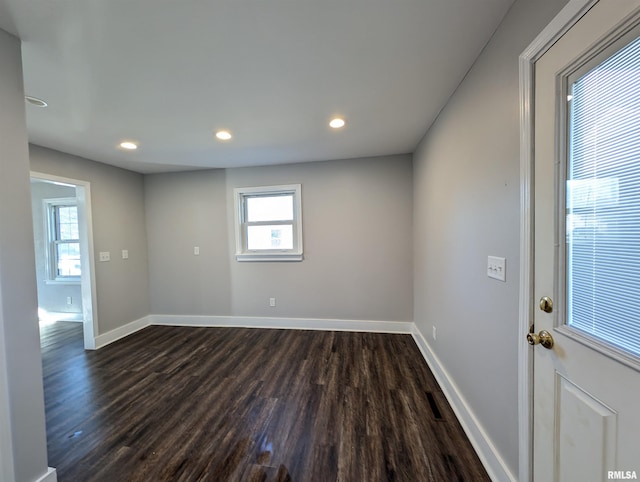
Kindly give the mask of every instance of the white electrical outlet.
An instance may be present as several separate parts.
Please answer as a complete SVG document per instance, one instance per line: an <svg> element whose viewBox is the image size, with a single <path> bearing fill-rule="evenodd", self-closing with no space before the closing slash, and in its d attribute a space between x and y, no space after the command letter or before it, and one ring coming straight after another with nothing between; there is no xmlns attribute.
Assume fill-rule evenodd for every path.
<svg viewBox="0 0 640 482"><path fill-rule="evenodd" d="M488 256L487 267L487 275L488 277L502 281L506 281L506 260L504 257Z"/></svg>
<svg viewBox="0 0 640 482"><path fill-rule="evenodd" d="M110 261L110 252L100 252L99 254L99 258L100 262L105 262Z"/></svg>
<svg viewBox="0 0 640 482"><path fill-rule="evenodd" d="M127 249L123 249L122 252L122 259L128 259L129 257L129 253Z"/></svg>
<svg viewBox="0 0 640 482"><path fill-rule="evenodd" d="M432 326L432 337L435 342L436 339L436 327L434 326Z"/></svg>
<svg viewBox="0 0 640 482"><path fill-rule="evenodd" d="M271 297L270 299L269 297L269 306L271 307L275 307L276 305L276 299L275 297Z"/></svg>
<svg viewBox="0 0 640 482"><path fill-rule="evenodd" d="M194 255L196 255L196 256L200 254L200 248L197 246L195 246L194 249Z"/></svg>

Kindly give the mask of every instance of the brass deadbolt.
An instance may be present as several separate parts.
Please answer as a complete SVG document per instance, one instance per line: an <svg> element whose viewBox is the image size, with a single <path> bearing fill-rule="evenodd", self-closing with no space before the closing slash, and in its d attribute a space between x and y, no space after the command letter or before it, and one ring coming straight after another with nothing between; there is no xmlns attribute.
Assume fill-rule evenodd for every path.
<svg viewBox="0 0 640 482"><path fill-rule="evenodd" d="M540 310L544 311L546 313L551 313L553 310L553 302L551 298L547 296L543 296L540 300L539 304Z"/></svg>

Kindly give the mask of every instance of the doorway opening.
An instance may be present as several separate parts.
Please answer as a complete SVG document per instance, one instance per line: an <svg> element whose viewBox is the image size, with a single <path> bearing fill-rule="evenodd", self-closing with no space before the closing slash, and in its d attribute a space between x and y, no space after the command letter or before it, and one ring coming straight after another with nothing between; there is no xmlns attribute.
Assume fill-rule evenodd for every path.
<svg viewBox="0 0 640 482"><path fill-rule="evenodd" d="M95 349L95 327L97 320L95 306L95 282L93 256L93 241L91 219L90 186L89 182L32 172L31 182L32 213L34 229L34 245L35 249L39 321L42 326L59 322L76 322L81 324L85 349Z"/></svg>

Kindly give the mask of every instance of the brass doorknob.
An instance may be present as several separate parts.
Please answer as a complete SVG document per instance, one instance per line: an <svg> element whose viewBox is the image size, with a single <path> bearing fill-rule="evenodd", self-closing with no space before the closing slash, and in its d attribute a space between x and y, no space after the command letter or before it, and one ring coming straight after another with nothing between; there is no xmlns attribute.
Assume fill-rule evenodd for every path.
<svg viewBox="0 0 640 482"><path fill-rule="evenodd" d="M552 336L547 330L542 330L538 333L540 334L530 333L527 334L527 342L533 346L538 344L542 345L545 349L550 349L554 346L554 341Z"/></svg>

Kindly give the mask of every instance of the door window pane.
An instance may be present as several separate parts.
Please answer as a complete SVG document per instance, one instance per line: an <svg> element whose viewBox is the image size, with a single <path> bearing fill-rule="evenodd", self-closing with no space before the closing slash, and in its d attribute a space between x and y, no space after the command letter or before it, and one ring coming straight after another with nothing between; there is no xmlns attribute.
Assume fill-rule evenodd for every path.
<svg viewBox="0 0 640 482"><path fill-rule="evenodd" d="M566 190L567 324L571 327L597 338L627 352L640 356L640 39L637 39L574 81L570 86L568 174Z"/></svg>

